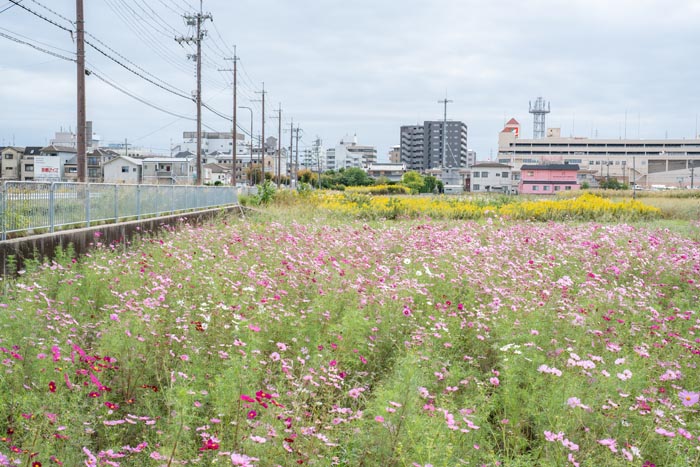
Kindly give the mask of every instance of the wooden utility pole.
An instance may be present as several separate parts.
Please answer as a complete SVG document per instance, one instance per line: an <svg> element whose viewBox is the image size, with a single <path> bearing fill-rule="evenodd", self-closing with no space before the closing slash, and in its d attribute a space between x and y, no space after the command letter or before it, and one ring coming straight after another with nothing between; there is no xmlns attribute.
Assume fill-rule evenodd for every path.
<svg viewBox="0 0 700 467"><path fill-rule="evenodd" d="M78 181L82 183L86 182L87 163L86 152L86 111L85 68L84 18L83 0L76 0L76 19L77 69L77 144L77 165Z"/></svg>
<svg viewBox="0 0 700 467"><path fill-rule="evenodd" d="M196 27L196 35L193 37L176 37L175 40L180 44L183 42L190 43L195 42L197 49L196 55L188 55L188 58L196 60L196 70L197 88L195 97L197 110L197 137L196 160L196 185L202 185L202 156L201 152L202 140L202 133L201 90L201 74L202 69L201 50L201 44L206 32L202 27L202 23L206 20L212 20L211 13L203 14L203 0L200 0L200 9L198 13L194 15L184 15L187 25Z"/></svg>

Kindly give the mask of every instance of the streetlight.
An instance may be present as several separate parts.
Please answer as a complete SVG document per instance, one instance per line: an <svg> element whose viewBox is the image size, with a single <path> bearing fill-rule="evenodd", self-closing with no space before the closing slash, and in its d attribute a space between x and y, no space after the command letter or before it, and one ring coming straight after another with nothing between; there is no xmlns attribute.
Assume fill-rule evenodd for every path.
<svg viewBox="0 0 700 467"><path fill-rule="evenodd" d="M250 162L252 166L253 156L253 111L251 107L245 106L240 106L237 108L243 109L247 109L250 113ZM234 180L236 179L236 175L234 172Z"/></svg>

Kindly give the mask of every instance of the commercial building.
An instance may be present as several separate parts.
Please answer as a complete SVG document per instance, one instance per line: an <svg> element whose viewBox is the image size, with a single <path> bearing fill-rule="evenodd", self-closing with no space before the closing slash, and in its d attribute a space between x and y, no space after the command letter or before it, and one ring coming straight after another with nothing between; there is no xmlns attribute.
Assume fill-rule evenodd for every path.
<svg viewBox="0 0 700 467"><path fill-rule="evenodd" d="M520 181L521 166L525 164L544 164L548 163L577 164L581 170L591 173L596 180L615 179L623 183L631 184L635 183L643 187L659 186L674 187L687 187L700 185L695 177L696 168L700 168L700 139L597 139L582 137L562 137L560 128L548 128L544 138L536 139L528 139L520 138L520 125L515 119L511 119L499 135L498 162L514 166L513 180Z"/></svg>
<svg viewBox="0 0 700 467"><path fill-rule="evenodd" d="M401 126L400 158L402 163L406 164L408 170L423 172L430 169L453 167L467 167L469 162L469 151L467 145L467 126L461 121L425 121L423 125Z"/></svg>

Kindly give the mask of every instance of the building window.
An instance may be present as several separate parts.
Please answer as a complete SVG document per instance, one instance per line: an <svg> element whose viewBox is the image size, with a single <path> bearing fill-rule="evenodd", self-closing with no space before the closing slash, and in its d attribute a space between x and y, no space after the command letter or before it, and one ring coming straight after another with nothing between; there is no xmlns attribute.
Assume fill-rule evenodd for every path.
<svg viewBox="0 0 700 467"><path fill-rule="evenodd" d="M539 186L535 185L533 185L532 190L533 191L539 191Z"/></svg>
<svg viewBox="0 0 700 467"><path fill-rule="evenodd" d="M489 174L488 172L484 171L481 172L481 177L483 178L487 178Z"/></svg>
<svg viewBox="0 0 700 467"><path fill-rule="evenodd" d="M475 177L473 178L479 178L480 176L480 172L476 171L478 172L474 172L473 176Z"/></svg>
<svg viewBox="0 0 700 467"><path fill-rule="evenodd" d="M550 187L551 186L545 185L543 187L543 191L549 191Z"/></svg>
<svg viewBox="0 0 700 467"><path fill-rule="evenodd" d="M554 191L560 191L561 186L560 188L560 186L555 186L554 189Z"/></svg>
<svg viewBox="0 0 700 467"><path fill-rule="evenodd" d="M528 171L527 173L528 177L534 177L534 171Z"/></svg>
<svg viewBox="0 0 700 467"><path fill-rule="evenodd" d="M34 170L34 165L32 164L27 164L29 165L25 165L25 171L29 171L33 172Z"/></svg>
<svg viewBox="0 0 700 467"><path fill-rule="evenodd" d="M565 189L566 191L570 191L572 189L571 186L566 186Z"/></svg>
<svg viewBox="0 0 700 467"><path fill-rule="evenodd" d="M479 184L475 184L474 186L473 184L473 191L478 191L480 190L480 186Z"/></svg>
<svg viewBox="0 0 700 467"><path fill-rule="evenodd" d="M508 178L508 172L502 172L502 177L504 178Z"/></svg>
<svg viewBox="0 0 700 467"><path fill-rule="evenodd" d="M121 172L124 173L129 173L129 167L127 166L122 166L121 168Z"/></svg>

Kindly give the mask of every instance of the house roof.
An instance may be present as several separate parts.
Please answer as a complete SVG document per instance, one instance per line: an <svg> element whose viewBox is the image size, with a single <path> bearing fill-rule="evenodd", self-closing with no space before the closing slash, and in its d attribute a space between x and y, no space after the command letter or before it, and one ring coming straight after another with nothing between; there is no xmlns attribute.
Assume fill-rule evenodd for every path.
<svg viewBox="0 0 700 467"><path fill-rule="evenodd" d="M231 167L215 163L211 163L204 165L205 166L203 167L212 171L212 173L229 173L232 171Z"/></svg>
<svg viewBox="0 0 700 467"><path fill-rule="evenodd" d="M514 118L511 118L506 124L507 126L514 125L520 125L518 121Z"/></svg>
<svg viewBox="0 0 700 467"><path fill-rule="evenodd" d="M29 156L36 155L40 155L42 147L26 147L24 153L26 155L31 155Z"/></svg>
<svg viewBox="0 0 700 467"><path fill-rule="evenodd" d="M491 162L485 161L487 162L479 162L474 164L469 167L472 168L506 168L510 169L513 167L509 165L496 162Z"/></svg>
<svg viewBox="0 0 700 467"><path fill-rule="evenodd" d="M73 153L77 153L77 150L75 148L69 147L51 145L41 149L40 152L44 153L47 152L52 152Z"/></svg>
<svg viewBox="0 0 700 467"><path fill-rule="evenodd" d="M406 170L405 164L401 163L396 164L388 163L378 163L369 165L369 171L378 170Z"/></svg>
<svg viewBox="0 0 700 467"><path fill-rule="evenodd" d="M564 170L579 171L579 164L545 164L543 165L525 165L521 166L521 171L524 170Z"/></svg>
<svg viewBox="0 0 700 467"><path fill-rule="evenodd" d="M183 158L188 157L195 156L195 154L189 151L181 151L174 155L175 158Z"/></svg>
<svg viewBox="0 0 700 467"><path fill-rule="evenodd" d="M78 155L74 156L65 162L65 165L77 165L77 156Z"/></svg>
<svg viewBox="0 0 700 467"><path fill-rule="evenodd" d="M168 163L168 162L172 163L181 162L190 162L191 160L190 158L168 157L155 157L153 158L149 158L143 159L143 162L158 163L162 162L164 163Z"/></svg>
<svg viewBox="0 0 700 467"><path fill-rule="evenodd" d="M11 150L22 153L24 150L24 148L15 146L7 146L9 147L4 147L0 148L0 151Z"/></svg>
<svg viewBox="0 0 700 467"><path fill-rule="evenodd" d="M103 165L107 165L113 163L120 160L124 160L134 165L140 166L143 164L143 160L134 158L127 156L118 156L114 158L104 163L106 164Z"/></svg>

